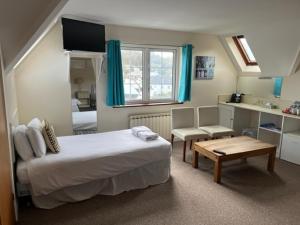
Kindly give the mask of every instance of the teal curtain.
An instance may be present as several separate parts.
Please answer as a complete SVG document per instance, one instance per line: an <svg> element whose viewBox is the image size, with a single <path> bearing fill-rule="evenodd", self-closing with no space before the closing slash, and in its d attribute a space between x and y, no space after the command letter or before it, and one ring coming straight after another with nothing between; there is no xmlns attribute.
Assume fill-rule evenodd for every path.
<svg viewBox="0 0 300 225"><path fill-rule="evenodd" d="M192 48L193 48L191 44L187 44L182 47L182 67L180 77L179 88L178 101L181 102L190 101L191 99L191 92L192 72Z"/></svg>
<svg viewBox="0 0 300 225"><path fill-rule="evenodd" d="M274 96L279 97L281 96L281 92L283 81L283 77L277 77L276 79L275 77L274 84L274 88L273 92Z"/></svg>
<svg viewBox="0 0 300 225"><path fill-rule="evenodd" d="M123 105L125 104L124 90L123 79L122 63L121 56L120 41L118 40L109 40L107 46L107 64L108 62L107 73L108 76L107 81L107 97L106 102L108 106Z"/></svg>

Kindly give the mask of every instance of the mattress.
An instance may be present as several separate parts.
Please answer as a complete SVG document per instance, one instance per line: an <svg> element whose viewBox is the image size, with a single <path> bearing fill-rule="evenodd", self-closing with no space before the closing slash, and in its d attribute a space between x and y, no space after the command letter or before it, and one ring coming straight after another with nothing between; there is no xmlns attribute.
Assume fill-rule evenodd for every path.
<svg viewBox="0 0 300 225"><path fill-rule="evenodd" d="M45 156L40 158L35 158L26 162L26 170L23 168L24 164L19 162L17 166L17 174L19 181L25 183L29 181L31 188L32 195L37 196L48 195L53 192L69 187L88 183L94 181L108 178L116 176L150 164L156 162L164 160L170 160L171 152L171 146L169 142L160 137L156 140L146 142L132 135L131 130L123 130L118 131L94 134L72 136L58 137L58 141L62 149L59 154L49 153ZM27 178L25 172L27 170Z"/></svg>
<svg viewBox="0 0 300 225"><path fill-rule="evenodd" d="M170 176L170 159L168 160L164 160L152 163L142 167L126 172L122 174L107 178L98 180L83 184L69 187L53 192L47 195L37 196L32 196L33 203L36 207L46 209L51 209L63 204L76 202L88 199L94 196L99 195L116 195L121 193L127 191L145 188L149 186L160 184L167 182Z"/></svg>
<svg viewBox="0 0 300 225"><path fill-rule="evenodd" d="M88 111L84 112L72 112L73 130L96 130L97 128L97 111Z"/></svg>
<svg viewBox="0 0 300 225"><path fill-rule="evenodd" d="M29 177L28 174L27 166L27 162L20 160L18 160L17 165L17 169L16 171L18 179L21 184L25 184L25 185L30 183Z"/></svg>

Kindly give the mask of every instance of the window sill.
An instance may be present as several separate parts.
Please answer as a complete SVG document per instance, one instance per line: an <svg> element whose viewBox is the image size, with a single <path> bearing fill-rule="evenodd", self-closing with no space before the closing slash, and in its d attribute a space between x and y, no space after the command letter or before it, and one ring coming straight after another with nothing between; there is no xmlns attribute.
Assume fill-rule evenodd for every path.
<svg viewBox="0 0 300 225"><path fill-rule="evenodd" d="M131 104L117 106L113 106L113 108L123 108L138 107L154 106L160 106L171 105L184 104L180 102L163 102L161 103L147 103Z"/></svg>

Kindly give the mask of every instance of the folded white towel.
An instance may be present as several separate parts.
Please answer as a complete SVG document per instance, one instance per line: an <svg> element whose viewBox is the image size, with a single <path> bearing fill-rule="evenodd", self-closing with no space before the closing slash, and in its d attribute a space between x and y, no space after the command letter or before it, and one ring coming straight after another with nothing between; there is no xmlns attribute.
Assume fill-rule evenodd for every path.
<svg viewBox="0 0 300 225"><path fill-rule="evenodd" d="M153 132L151 130L149 131L144 131L138 132L138 137L143 140L146 141L150 141L155 140L157 139L159 135L158 134Z"/></svg>
<svg viewBox="0 0 300 225"><path fill-rule="evenodd" d="M147 131L151 131L152 130L145 126L138 126L136 127L131 128L133 135L137 136L138 137L139 132Z"/></svg>

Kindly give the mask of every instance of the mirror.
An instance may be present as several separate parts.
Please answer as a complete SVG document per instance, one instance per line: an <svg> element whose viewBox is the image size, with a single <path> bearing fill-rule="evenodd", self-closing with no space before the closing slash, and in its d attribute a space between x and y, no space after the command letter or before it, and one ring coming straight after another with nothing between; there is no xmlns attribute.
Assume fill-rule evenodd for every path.
<svg viewBox="0 0 300 225"><path fill-rule="evenodd" d="M278 97L281 95L282 79L281 77L249 77L243 77L241 76L238 78L237 89L238 92L254 96L259 97L267 98L275 96Z"/></svg>
<svg viewBox="0 0 300 225"><path fill-rule="evenodd" d="M96 76L93 65L92 59L90 58L71 57L70 62L70 77L71 87L72 109L72 116L73 134L84 134L95 133L97 130L97 116L96 83Z"/></svg>

